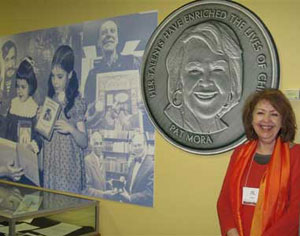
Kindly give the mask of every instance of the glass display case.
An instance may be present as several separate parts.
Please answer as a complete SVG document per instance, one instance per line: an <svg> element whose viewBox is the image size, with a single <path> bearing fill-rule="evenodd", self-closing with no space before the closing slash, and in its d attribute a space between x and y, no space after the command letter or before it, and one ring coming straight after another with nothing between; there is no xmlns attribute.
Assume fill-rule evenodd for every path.
<svg viewBox="0 0 300 236"><path fill-rule="evenodd" d="M53 235L57 236L66 235L70 236L83 235L99 235L99 201L84 199L78 197L72 196L24 187L13 185L0 181L0 235L22 235L26 236L35 235Z"/></svg>

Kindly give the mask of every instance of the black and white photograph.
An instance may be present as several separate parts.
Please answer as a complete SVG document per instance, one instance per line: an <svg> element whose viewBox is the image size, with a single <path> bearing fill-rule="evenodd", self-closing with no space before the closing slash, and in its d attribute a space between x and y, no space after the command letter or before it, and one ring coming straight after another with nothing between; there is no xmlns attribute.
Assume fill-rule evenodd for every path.
<svg viewBox="0 0 300 236"><path fill-rule="evenodd" d="M1 146L10 147L0 151L1 160L8 152L14 153L16 160L28 155L36 160L37 165L33 169L35 178L27 178L31 174L15 161L4 158L0 166L0 178L20 183L116 201L153 207L154 161L155 140L154 135L154 128L146 113L142 98L140 86L140 73L143 54L148 40L157 25L157 12L153 11L109 18L69 25L0 37L0 128Z"/></svg>

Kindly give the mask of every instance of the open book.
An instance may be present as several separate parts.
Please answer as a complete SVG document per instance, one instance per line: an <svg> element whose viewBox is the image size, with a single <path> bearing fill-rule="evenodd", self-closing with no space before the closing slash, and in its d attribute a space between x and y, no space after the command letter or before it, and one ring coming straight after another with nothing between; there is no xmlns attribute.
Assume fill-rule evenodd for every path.
<svg viewBox="0 0 300 236"><path fill-rule="evenodd" d="M13 164L17 167L18 167L22 168L25 176L35 184L40 187L39 177L38 158L38 156L30 150L25 147L25 145L17 143L14 142L6 139L0 138L0 165L3 166L11 164Z"/></svg>

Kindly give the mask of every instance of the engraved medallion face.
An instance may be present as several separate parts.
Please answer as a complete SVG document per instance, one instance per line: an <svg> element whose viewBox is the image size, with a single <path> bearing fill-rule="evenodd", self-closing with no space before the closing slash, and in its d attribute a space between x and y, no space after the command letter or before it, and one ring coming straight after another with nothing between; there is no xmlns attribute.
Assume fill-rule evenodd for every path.
<svg viewBox="0 0 300 236"><path fill-rule="evenodd" d="M224 152L232 149L246 140L242 120L242 109L245 99L253 92L269 88L279 88L279 62L275 46L270 34L260 19L248 9L232 1L204 1L191 2L178 9L169 15L156 29L149 41L144 56L142 71L142 88L145 105L152 121L161 134L170 142L180 148L193 153L209 155Z"/></svg>

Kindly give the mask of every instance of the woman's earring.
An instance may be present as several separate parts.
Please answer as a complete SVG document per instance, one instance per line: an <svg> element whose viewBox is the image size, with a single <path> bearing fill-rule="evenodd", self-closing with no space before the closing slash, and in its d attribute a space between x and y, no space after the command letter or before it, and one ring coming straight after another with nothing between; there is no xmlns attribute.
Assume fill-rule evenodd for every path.
<svg viewBox="0 0 300 236"><path fill-rule="evenodd" d="M172 98L173 105L177 108L180 108L182 106L183 102L183 98L182 91L181 89L176 89L178 90L174 91Z"/></svg>

